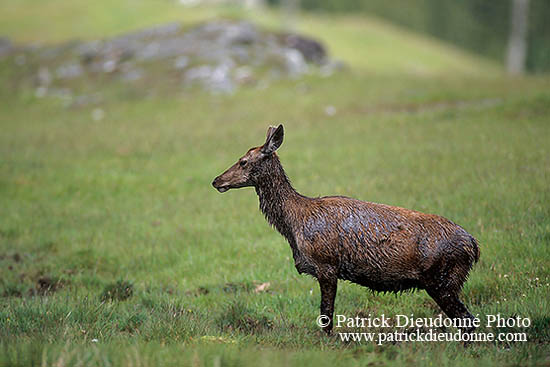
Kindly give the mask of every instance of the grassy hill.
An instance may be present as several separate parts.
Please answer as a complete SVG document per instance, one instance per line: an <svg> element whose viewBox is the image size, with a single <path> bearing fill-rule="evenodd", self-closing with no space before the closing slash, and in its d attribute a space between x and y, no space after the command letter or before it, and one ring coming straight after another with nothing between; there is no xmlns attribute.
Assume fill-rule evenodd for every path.
<svg viewBox="0 0 550 367"><path fill-rule="evenodd" d="M266 89L247 88L231 96L212 96L207 93L166 89L153 94L115 84L104 84L106 98L98 105L68 108L55 98L37 98L31 85L15 85L12 78L21 68L10 60L0 60L0 365L275 365L524 365L550 363L550 214L548 204L550 200L550 78L506 79L497 65L431 39L412 34L375 19L350 16L303 16L297 28L326 42L332 55L349 64L349 69L326 78L313 75L301 80L281 80ZM286 137L278 155L298 192L311 196L339 194L443 215L466 228L481 243L481 258L465 287L463 298L474 314L529 317L531 327L493 330L482 326L481 332L527 332L528 342L477 343L465 349L460 343L346 343L323 335L315 324L320 296L316 280L296 273L288 244L264 222L253 189L235 190L220 196L209 183L249 148L262 143L268 124L285 123ZM248 13L236 8L187 8L170 1L115 2L2 0L0 18L0 33L20 42L60 43L74 38L95 39L167 21L180 21L187 25L218 16L250 18L268 28L276 28L283 17L274 12ZM440 310L424 292L400 295L374 294L359 286L340 282L335 313L353 316L364 314L436 316ZM255 292L257 286L269 282L267 291Z"/></svg>

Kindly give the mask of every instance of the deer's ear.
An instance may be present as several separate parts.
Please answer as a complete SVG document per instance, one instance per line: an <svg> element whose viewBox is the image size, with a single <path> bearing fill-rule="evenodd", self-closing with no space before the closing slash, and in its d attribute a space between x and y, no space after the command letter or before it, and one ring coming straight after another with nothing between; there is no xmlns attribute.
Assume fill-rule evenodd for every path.
<svg viewBox="0 0 550 367"><path fill-rule="evenodd" d="M266 141L266 142L268 141L275 131L277 127L273 126L269 126L267 130Z"/></svg>
<svg viewBox="0 0 550 367"><path fill-rule="evenodd" d="M276 151L282 144L284 136L284 129L281 123L276 129L273 127L269 127L267 135L267 139L265 143L261 148L261 152L268 155ZM271 128L274 130L270 132Z"/></svg>

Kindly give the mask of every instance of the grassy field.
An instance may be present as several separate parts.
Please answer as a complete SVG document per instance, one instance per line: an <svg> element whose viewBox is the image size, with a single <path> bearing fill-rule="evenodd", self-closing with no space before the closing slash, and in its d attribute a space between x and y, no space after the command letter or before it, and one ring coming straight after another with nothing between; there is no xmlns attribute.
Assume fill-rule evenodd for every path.
<svg viewBox="0 0 550 367"><path fill-rule="evenodd" d="M127 90L122 86L105 87L104 119L92 119L94 106L67 109L55 98L37 99L31 86L11 83L18 66L0 59L0 365L104 366L213 365L321 366L438 365L549 365L550 355L550 77L507 79L496 65L430 39L419 37L377 20L354 17L303 16L298 29L326 41L333 56L344 60L351 68L328 78L310 76L302 80L281 80L265 90L245 89L230 97L166 90L154 94ZM285 123L286 138L278 154L297 191L310 196L339 194L443 215L466 228L481 243L481 257L465 287L463 298L474 314L529 317L531 327L496 330L528 333L527 343L477 343L465 348L459 343L347 343L324 335L315 324L320 296L316 280L296 273L288 243L264 222L253 189L235 190L220 196L209 183L251 146L262 144L268 124ZM233 8L185 8L168 1L16 1L1 0L0 33L22 42L56 43L75 38L97 38L166 21L196 22L217 16L250 17L267 27L276 27L281 17L273 13L249 14ZM353 316L360 314L435 316L440 310L424 292L400 295L374 294L359 286L340 282L335 313ZM255 292L256 286L269 281L267 291ZM325 114L326 106L335 107L335 116Z"/></svg>

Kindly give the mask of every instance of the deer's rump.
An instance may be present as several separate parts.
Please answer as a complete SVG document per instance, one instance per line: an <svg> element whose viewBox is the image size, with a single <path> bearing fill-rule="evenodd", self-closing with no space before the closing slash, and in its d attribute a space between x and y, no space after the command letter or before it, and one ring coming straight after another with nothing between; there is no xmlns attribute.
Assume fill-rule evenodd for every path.
<svg viewBox="0 0 550 367"><path fill-rule="evenodd" d="M300 234L297 248L299 255L294 257L308 264L307 270L324 269L327 264L336 269L338 278L351 281L378 291L389 291L396 292L414 288L426 289L440 286L461 287L472 265L480 257L476 240L461 227L442 217L386 205L366 202L344 197L325 197L311 200L304 213L302 230Z"/></svg>

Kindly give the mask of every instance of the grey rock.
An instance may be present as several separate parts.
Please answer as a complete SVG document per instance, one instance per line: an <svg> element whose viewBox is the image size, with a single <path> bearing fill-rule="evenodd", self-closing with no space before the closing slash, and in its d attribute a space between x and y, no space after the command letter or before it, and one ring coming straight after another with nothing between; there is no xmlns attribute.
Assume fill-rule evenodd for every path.
<svg viewBox="0 0 550 367"><path fill-rule="evenodd" d="M110 73L116 70L117 66L117 62L115 59L111 59L109 60L105 60L107 61L103 62L102 67L103 71L107 73Z"/></svg>
<svg viewBox="0 0 550 367"><path fill-rule="evenodd" d="M215 67L207 65L200 66L189 69L185 74L184 81L189 84L200 84L205 89L211 92L218 93L232 93L235 88L235 84L230 76L231 66L223 63Z"/></svg>
<svg viewBox="0 0 550 367"><path fill-rule="evenodd" d="M93 84L95 80L105 81L101 74L117 74L116 79L131 82L147 81L161 84L168 78L173 78L175 73L180 75L183 86L196 85L212 93L232 93L241 85L253 85L260 89L270 85L270 79L283 78L297 78L307 73L317 72L327 77L339 69L338 65L330 61L322 44L315 40L296 34L280 34L260 29L250 22L242 21L219 20L204 23L185 31L179 23L172 23L120 35L109 39L83 42L69 42L53 47L38 46L33 49L26 48L15 56L16 63L24 65L29 54L35 53L40 61L40 68L32 73L38 85L46 88L48 95L56 95L58 90L68 85L66 81L87 76L91 86L103 87L104 83ZM0 40L0 52L12 45ZM81 105L77 97L73 97L74 105Z"/></svg>
<svg viewBox="0 0 550 367"><path fill-rule="evenodd" d="M307 62L313 62L320 65L326 61L327 55L324 46L320 42L313 39L304 37L296 34L287 34L283 36L283 42L286 47L292 48L299 51Z"/></svg>
<svg viewBox="0 0 550 367"><path fill-rule="evenodd" d="M202 66L194 67L187 70L185 74L185 80L188 82L194 82L198 80L209 78L212 72L212 67L208 65L204 65Z"/></svg>
<svg viewBox="0 0 550 367"><path fill-rule="evenodd" d="M189 64L189 57L187 56L178 56L174 62L174 67L177 69L185 69Z"/></svg>
<svg viewBox="0 0 550 367"><path fill-rule="evenodd" d="M292 49L283 49L283 53L286 63L286 69L289 75L295 77L305 73L308 71L308 66L302 54L298 50Z"/></svg>
<svg viewBox="0 0 550 367"><path fill-rule="evenodd" d="M48 67L43 66L39 68L37 75L37 80L39 85L41 86L45 86L47 87L52 81L52 77Z"/></svg>
<svg viewBox="0 0 550 367"><path fill-rule="evenodd" d="M74 62L72 63L62 65L56 69L56 77L62 79L69 79L76 78L82 75L83 71L83 69L79 63Z"/></svg>
<svg viewBox="0 0 550 367"><path fill-rule="evenodd" d="M347 66L344 62L337 60L332 60L324 63L319 69L320 75L324 77L328 77L332 75L336 72L339 72L345 70Z"/></svg>
<svg viewBox="0 0 550 367"><path fill-rule="evenodd" d="M130 82L138 80L142 78L144 73L143 70L139 69L130 69L123 72L122 76L122 80Z"/></svg>
<svg viewBox="0 0 550 367"><path fill-rule="evenodd" d="M248 66L242 66L240 67L235 69L234 73L234 77L235 81L239 84L251 84L255 82L254 74L253 73L252 69Z"/></svg>

